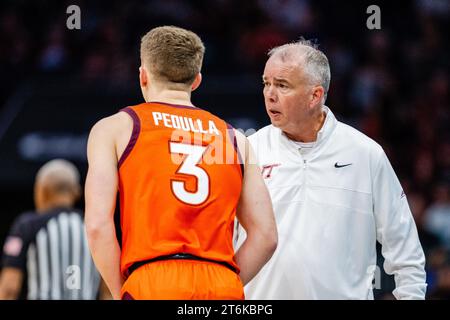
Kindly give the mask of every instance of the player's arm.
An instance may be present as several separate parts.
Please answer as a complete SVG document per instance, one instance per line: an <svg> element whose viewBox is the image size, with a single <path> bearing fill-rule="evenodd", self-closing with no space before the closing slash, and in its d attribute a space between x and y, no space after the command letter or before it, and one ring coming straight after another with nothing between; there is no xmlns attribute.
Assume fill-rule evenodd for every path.
<svg viewBox="0 0 450 320"><path fill-rule="evenodd" d="M104 280L102 279L100 280L99 289L99 300L111 300L112 298L112 296Z"/></svg>
<svg viewBox="0 0 450 320"><path fill-rule="evenodd" d="M114 214L118 184L117 158L114 139L117 129L117 121L113 116L101 120L93 127L89 135L87 151L88 161L88 170L85 187L85 219L88 241L92 256L97 268L109 289L114 299L120 299L120 291L123 282L120 271L120 257L121 251L116 236L114 221Z"/></svg>
<svg viewBox="0 0 450 320"><path fill-rule="evenodd" d="M14 300L18 298L21 289L23 278L23 273L21 269L12 267L4 267L1 273L0 278L0 300Z"/></svg>
<svg viewBox="0 0 450 320"><path fill-rule="evenodd" d="M241 270L240 275L243 284L246 285L260 270L271 257L277 247L278 235L271 201L269 193L262 178L260 170L256 162L256 158L250 144L245 136L236 130L236 137L238 142L238 146L245 163L244 177L242 189L237 211L237 215L239 222L245 230L248 235L236 253L236 261Z"/></svg>

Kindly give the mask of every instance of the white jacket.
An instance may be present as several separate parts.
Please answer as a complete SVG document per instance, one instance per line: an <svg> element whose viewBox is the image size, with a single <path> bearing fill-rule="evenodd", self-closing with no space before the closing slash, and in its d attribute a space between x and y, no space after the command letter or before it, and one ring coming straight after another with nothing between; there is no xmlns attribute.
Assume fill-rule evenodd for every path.
<svg viewBox="0 0 450 320"><path fill-rule="evenodd" d="M424 299L426 290L424 265L425 259L411 212L401 186L381 146L357 130L336 120L332 112L324 106L327 116L325 122L312 149L305 154L277 128L270 125L263 128L249 138L256 154L272 199L279 233L279 245L273 256L260 272L245 288L246 299L373 299L373 279L379 279L380 271L376 266L376 240L382 244L382 253L385 259L384 268L388 274L395 274L396 288L393 293L397 299ZM245 237L245 232L240 226L237 244L238 248ZM274 165L270 173L267 166Z"/></svg>

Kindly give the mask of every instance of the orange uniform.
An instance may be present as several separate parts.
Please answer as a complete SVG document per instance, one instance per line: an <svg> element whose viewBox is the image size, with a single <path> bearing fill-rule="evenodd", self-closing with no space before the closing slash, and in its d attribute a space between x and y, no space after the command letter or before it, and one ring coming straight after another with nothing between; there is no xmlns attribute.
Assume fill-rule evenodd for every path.
<svg viewBox="0 0 450 320"><path fill-rule="evenodd" d="M235 261L232 241L234 220L241 190L243 174L239 153L236 148L233 132L226 122L206 111L197 108L154 102L122 109L133 118L133 134L119 162L119 182L122 241L121 271L127 279L122 289L123 296L139 299L243 299L242 284L238 275L239 269ZM179 260L171 255L190 255L188 259ZM152 259L157 260L139 264Z"/></svg>

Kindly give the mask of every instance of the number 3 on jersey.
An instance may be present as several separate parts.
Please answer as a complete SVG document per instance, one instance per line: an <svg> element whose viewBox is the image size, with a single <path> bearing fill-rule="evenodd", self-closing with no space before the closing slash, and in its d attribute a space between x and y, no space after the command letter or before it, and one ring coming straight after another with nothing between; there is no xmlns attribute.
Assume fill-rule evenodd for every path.
<svg viewBox="0 0 450 320"><path fill-rule="evenodd" d="M193 205L198 205L204 202L209 197L209 176L203 168L197 166L207 148L206 146L185 144L183 143L169 142L170 153L173 153L186 155L185 159L179 168L176 173L194 176L197 178L197 190L194 192L187 191L185 187L185 182L179 181L171 178L171 188L176 198L182 202Z"/></svg>

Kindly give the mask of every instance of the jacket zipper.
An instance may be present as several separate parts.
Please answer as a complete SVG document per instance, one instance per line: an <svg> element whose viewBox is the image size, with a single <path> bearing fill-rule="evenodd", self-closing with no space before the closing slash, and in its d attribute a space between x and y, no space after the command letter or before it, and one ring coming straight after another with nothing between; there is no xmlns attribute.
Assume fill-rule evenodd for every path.
<svg viewBox="0 0 450 320"><path fill-rule="evenodd" d="M304 201L306 200L306 175L307 163L306 159L303 159L303 169L302 176L303 174L302 181L302 194L301 198L303 202Z"/></svg>

